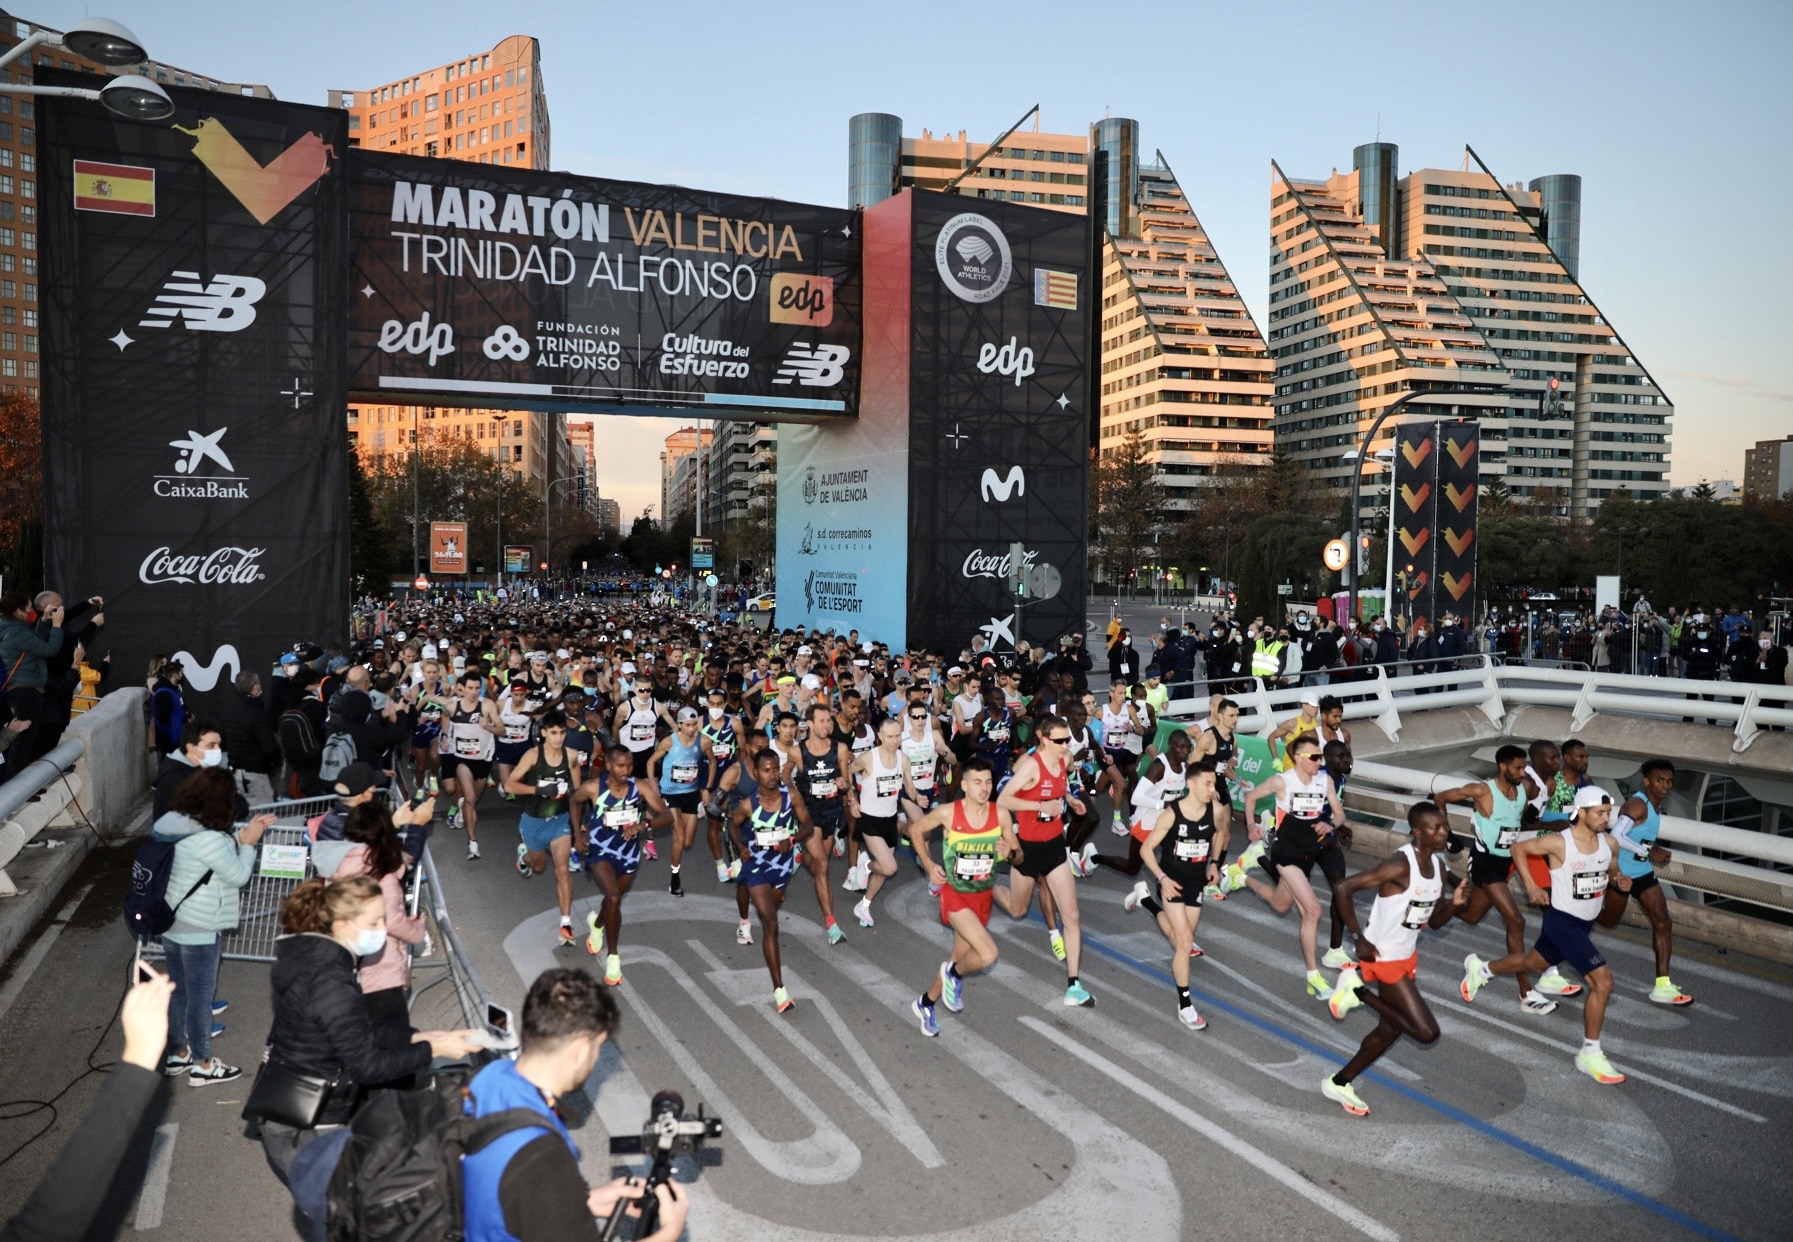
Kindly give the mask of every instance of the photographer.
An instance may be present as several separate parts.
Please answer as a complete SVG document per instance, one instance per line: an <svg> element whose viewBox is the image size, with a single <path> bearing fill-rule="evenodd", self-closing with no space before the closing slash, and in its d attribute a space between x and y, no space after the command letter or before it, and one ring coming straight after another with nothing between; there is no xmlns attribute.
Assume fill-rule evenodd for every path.
<svg viewBox="0 0 1793 1242"><path fill-rule="evenodd" d="M587 1188L580 1171L578 1151L554 1107L559 1097L582 1089L619 1017L617 1006L609 991L585 971L561 967L544 972L531 985L521 1017L521 1050L516 1060L498 1060L484 1067L469 1084L469 1112L480 1117L514 1108L528 1108L542 1114L542 1127L510 1133L462 1161L465 1235L469 1242L508 1238L526 1242L599 1237L599 1218L609 1216L618 1202L641 1194L632 1179L619 1179L603 1187ZM683 1232L689 1199L673 1182L654 1188L659 1205L659 1225L650 1242L674 1242Z"/></svg>

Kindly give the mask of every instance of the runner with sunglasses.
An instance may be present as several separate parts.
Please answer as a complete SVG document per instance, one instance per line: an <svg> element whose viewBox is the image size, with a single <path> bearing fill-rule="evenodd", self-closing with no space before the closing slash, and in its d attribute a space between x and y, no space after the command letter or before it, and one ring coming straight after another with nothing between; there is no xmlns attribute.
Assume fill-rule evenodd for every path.
<svg viewBox="0 0 1793 1242"><path fill-rule="evenodd" d="M1070 793L1069 726L1056 717L1048 717L1039 735L1040 749L1023 756L1016 764L1011 778L998 797L998 806L1014 815L1020 850L1008 887L995 890L1011 918L1023 918L1029 910L1036 882L1040 887L1042 907L1056 957L1062 943L1067 972L1066 1006L1091 1007L1096 1000L1080 981L1081 929L1075 882L1066 847L1064 813L1067 806L1081 814L1086 804ZM1059 917L1063 919L1062 936L1056 924Z"/></svg>

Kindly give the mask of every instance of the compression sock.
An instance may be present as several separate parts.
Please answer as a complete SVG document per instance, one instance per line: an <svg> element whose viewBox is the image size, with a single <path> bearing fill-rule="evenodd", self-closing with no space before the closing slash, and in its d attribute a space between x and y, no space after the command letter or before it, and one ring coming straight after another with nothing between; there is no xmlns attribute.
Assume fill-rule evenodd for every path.
<svg viewBox="0 0 1793 1242"><path fill-rule="evenodd" d="M1141 899L1140 905L1149 912L1155 916L1163 913L1163 908L1156 898L1148 896Z"/></svg>
<svg viewBox="0 0 1793 1242"><path fill-rule="evenodd" d="M1191 1006L1192 1002L1188 988L1180 987L1176 987L1179 1008L1185 1008Z"/></svg>
<svg viewBox="0 0 1793 1242"><path fill-rule="evenodd" d="M1334 1085L1347 1088L1350 1084L1349 1080L1342 1078L1342 1071L1333 1075L1331 1080Z"/></svg>

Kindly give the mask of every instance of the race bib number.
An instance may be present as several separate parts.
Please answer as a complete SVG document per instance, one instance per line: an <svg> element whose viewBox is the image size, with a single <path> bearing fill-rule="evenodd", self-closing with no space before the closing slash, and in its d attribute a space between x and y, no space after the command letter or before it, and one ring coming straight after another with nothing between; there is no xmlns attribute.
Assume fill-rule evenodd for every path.
<svg viewBox="0 0 1793 1242"><path fill-rule="evenodd" d="M959 879L969 881L981 881L990 877L994 864L994 859L986 855L966 855L960 854L955 861L954 874Z"/></svg>
<svg viewBox="0 0 1793 1242"><path fill-rule="evenodd" d="M505 724L505 741L512 743L526 741L529 735L529 726L526 722L521 724Z"/></svg>
<svg viewBox="0 0 1793 1242"><path fill-rule="evenodd" d="M694 764L678 764L671 767L671 779L674 784L690 784L696 781L698 774L698 767Z"/></svg>
<svg viewBox="0 0 1793 1242"><path fill-rule="evenodd" d="M456 756L464 758L478 758L482 749L480 739L476 736L457 732L454 741L454 752Z"/></svg>
<svg viewBox="0 0 1793 1242"><path fill-rule="evenodd" d="M729 760L735 752L734 746L729 743L712 741L712 750L719 764Z"/></svg>
<svg viewBox="0 0 1793 1242"><path fill-rule="evenodd" d="M1401 925L1406 929L1415 930L1423 929L1430 918L1436 903L1435 899L1427 901L1410 901L1403 916Z"/></svg>
<svg viewBox="0 0 1793 1242"><path fill-rule="evenodd" d="M1039 802L1035 813L1038 819L1045 821L1057 819L1063 815L1065 808L1065 802L1063 798L1048 800L1043 800Z"/></svg>
<svg viewBox="0 0 1793 1242"><path fill-rule="evenodd" d="M900 774L877 774L874 779L874 786L875 796L881 799L897 796L902 791L902 779Z"/></svg>
<svg viewBox="0 0 1793 1242"><path fill-rule="evenodd" d="M606 828L615 831L622 831L632 827L639 823L639 812L633 805L607 810L603 814L603 823Z"/></svg>
<svg viewBox="0 0 1793 1242"><path fill-rule="evenodd" d="M628 727L628 736L631 741L644 742L651 740L654 736L655 730L651 724L632 723Z"/></svg>
<svg viewBox="0 0 1793 1242"><path fill-rule="evenodd" d="M1507 849L1515 842L1518 834L1518 829L1510 827L1502 827L1497 835L1496 848Z"/></svg>
<svg viewBox="0 0 1793 1242"><path fill-rule="evenodd" d="M836 797L838 793L838 786L837 781L830 779L812 781L811 786L812 796L823 799L830 799Z"/></svg>
<svg viewBox="0 0 1793 1242"><path fill-rule="evenodd" d="M1191 863L1204 861L1208 858L1210 847L1210 842L1203 840L1177 841L1175 848L1175 856L1178 860Z"/></svg>
<svg viewBox="0 0 1793 1242"><path fill-rule="evenodd" d="M1325 794L1301 791L1291 793L1289 801L1290 813L1298 818L1307 819L1318 818L1326 806Z"/></svg>
<svg viewBox="0 0 1793 1242"><path fill-rule="evenodd" d="M1162 790L1162 803L1167 806L1183 797L1187 788L1184 782L1180 781L1174 785L1167 783Z"/></svg>
<svg viewBox="0 0 1793 1242"><path fill-rule="evenodd" d="M924 758L911 759L912 776L918 787L928 787L932 785L935 774L937 756L932 751Z"/></svg>
<svg viewBox="0 0 1793 1242"><path fill-rule="evenodd" d="M1572 874L1572 893L1575 898L1588 899L1603 897L1608 885L1609 873L1604 870L1592 872L1577 872Z"/></svg>
<svg viewBox="0 0 1793 1242"><path fill-rule="evenodd" d="M781 850L787 847L791 834L783 830L774 829L770 830L756 830L754 837L755 844L762 849L773 850Z"/></svg>
<svg viewBox="0 0 1793 1242"><path fill-rule="evenodd" d="M1001 742L1009 740L1010 731L1007 725L1001 725L990 728L987 735L990 741Z"/></svg>

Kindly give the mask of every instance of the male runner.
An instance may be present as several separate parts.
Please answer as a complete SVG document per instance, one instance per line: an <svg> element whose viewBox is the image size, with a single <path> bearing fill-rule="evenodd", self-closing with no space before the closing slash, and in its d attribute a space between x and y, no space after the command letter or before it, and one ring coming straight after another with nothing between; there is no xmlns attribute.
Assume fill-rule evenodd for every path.
<svg viewBox="0 0 1793 1242"><path fill-rule="evenodd" d="M899 813L905 792L913 804L918 804L922 796L914 788L907 759L899 748L901 726L897 718L887 718L878 725L876 747L852 759L849 775L849 812L858 825L859 845L865 852L863 883L855 883L861 876L851 874L845 885L849 890L863 888L863 896L853 909L862 926L873 926L872 900L897 870L894 852L897 838ZM919 814L910 821L911 827L926 817Z"/></svg>
<svg viewBox="0 0 1793 1242"><path fill-rule="evenodd" d="M440 740L441 751L453 766L442 782L452 799L447 819L450 832L463 825L468 841L468 860L480 859L480 849L476 838L477 804L490 776L497 736L503 732L493 700L481 698L483 679L478 672L465 672L456 684L457 697L447 714Z"/></svg>
<svg viewBox="0 0 1793 1242"><path fill-rule="evenodd" d="M816 836L800 794L782 783L783 768L775 751L768 747L754 754L755 791L732 810L728 824L744 863L737 885L737 906L743 929L747 928L749 903L759 915L763 954L774 986L773 1001L776 1011L783 1014L795 1006L783 983L778 932L778 910L794 870L799 836Z"/></svg>
<svg viewBox="0 0 1793 1242"><path fill-rule="evenodd" d="M1198 735L1191 756L1192 762L1213 758L1217 780L1217 795L1230 805L1232 796L1230 782L1236 768L1238 750L1235 733L1240 713L1238 702L1216 693L1211 697L1208 715L1203 725L1189 727Z"/></svg>
<svg viewBox="0 0 1793 1242"><path fill-rule="evenodd" d="M1620 871L1608 834L1612 800L1599 786L1587 785L1576 792L1569 829L1516 843L1512 850L1531 901L1547 905L1540 934L1529 952L1511 954L1488 964L1472 953L1464 958L1465 974L1459 991L1469 1003L1493 975L1538 971L1566 960L1583 977L1589 991L1584 1010L1584 1042L1575 1059L1576 1068L1605 1086L1625 1082L1600 1049L1600 1036L1613 982L1611 968L1592 943L1590 934L1610 884L1628 893L1633 882ZM1552 882L1548 892L1538 885L1525 861L1534 857L1545 859Z"/></svg>
<svg viewBox="0 0 1793 1242"><path fill-rule="evenodd" d="M1254 842L1263 835L1256 821L1258 803L1273 797L1278 812L1270 843L1258 861L1275 880L1274 885L1244 871L1245 859L1230 865L1225 872L1229 891L1248 886L1280 916L1294 906L1300 911L1298 938L1307 972L1305 982L1308 995L1327 1000L1333 991L1317 967L1316 945L1320 908L1309 880L1313 866L1322 860L1322 841L1347 821L1331 780L1320 767L1321 747L1315 735L1301 734L1289 745L1290 769L1272 776L1254 788L1246 798L1245 814Z"/></svg>
<svg viewBox="0 0 1793 1242"><path fill-rule="evenodd" d="M1113 830L1116 835L1128 835L1128 826L1123 808L1130 806L1131 785L1143 751L1146 728L1141 706L1128 698L1128 687L1122 681L1110 685L1109 700L1102 705L1099 720L1105 754L1112 767L1107 775L1109 791L1113 802Z"/></svg>
<svg viewBox="0 0 1793 1242"><path fill-rule="evenodd" d="M832 894L829 874L831 855L844 852L844 839L847 829L847 774L852 762L846 745L836 738L833 712L824 699L810 703L808 735L797 747L797 759L787 776L800 792L816 829L813 839L804 845L804 862L816 880L818 900L823 908L828 941L834 945L846 939L832 912Z"/></svg>
<svg viewBox="0 0 1793 1242"><path fill-rule="evenodd" d="M642 859L642 846L648 827L670 823L670 812L651 782L633 777L634 752L618 743L605 752L605 777L591 779L580 786L579 798L590 806L586 855L588 871L603 893L600 910L587 913L587 953L605 958L605 982L613 986L622 983L619 949L621 900L632 887Z"/></svg>
<svg viewBox="0 0 1793 1242"><path fill-rule="evenodd" d="M509 788L509 778L513 769L530 748L535 721L527 701L528 685L521 674L514 676L497 702L498 717L503 729L495 744L494 765L497 777L496 783L505 801L514 800L516 796Z"/></svg>
<svg viewBox="0 0 1793 1242"><path fill-rule="evenodd" d="M1352 744L1350 730L1343 725L1344 707L1342 702L1337 696L1325 695L1319 699L1319 733L1323 746L1338 741L1348 747Z"/></svg>
<svg viewBox="0 0 1793 1242"><path fill-rule="evenodd" d="M1133 789L1128 851L1126 857L1098 855L1094 841L1087 843L1078 857L1073 860L1073 872L1081 877L1091 874L1095 866L1104 866L1135 877L1141 868L1143 844L1154 830L1164 809L1181 798L1187 786L1189 756L1193 741L1185 731L1171 734L1164 753L1155 757L1141 769ZM1127 907L1130 911L1151 890L1143 879L1136 884Z"/></svg>
<svg viewBox="0 0 1793 1242"><path fill-rule="evenodd" d="M1523 841L1541 834L1558 832L1568 825L1575 789L1586 783L1587 754L1585 744L1572 742L1561 745L1545 740L1537 740L1529 747L1526 773L1538 791L1529 801L1530 811L1526 812L1525 827L1516 840ZM1578 995L1584 988L1565 977L1553 966L1539 978L1536 990L1548 996L1571 997ZM1549 873L1542 860L1534 857L1529 864L1533 880L1542 888L1549 889ZM1581 776L1566 780L1561 778L1571 750L1581 769Z"/></svg>
<svg viewBox="0 0 1793 1242"><path fill-rule="evenodd" d="M707 798L701 809L705 812L707 840L717 864L718 883L726 883L738 875L741 862L726 845L733 840L723 833L722 824L726 816L724 801L740 778L740 767L730 762L740 751L747 729L738 714L730 711L728 690L720 685L707 690L705 715L699 731L708 745L708 761L704 781ZM706 674L715 668L711 665L706 668Z"/></svg>
<svg viewBox="0 0 1793 1242"><path fill-rule="evenodd" d="M579 759L565 748L566 724L564 716L557 711L545 715L540 723L541 743L522 754L503 782L506 790L515 796L529 799L519 821L520 841L517 852L517 869L524 878L541 873L552 859L560 912L559 944L567 947L575 943L571 919L572 884L568 865L572 831L567 807L571 793L581 782Z"/></svg>
<svg viewBox="0 0 1793 1242"><path fill-rule="evenodd" d="M1000 857L1014 857L1022 851L1008 811L990 804L994 775L992 764L983 756L973 756L962 769L962 798L939 806L908 826L908 834L918 857L926 858L931 882L938 887L942 923L953 929L952 953L911 1007L925 1036L939 1036L934 1005L941 1001L955 1013L963 1010L963 976L993 967L999 952L987 926L992 910L996 863ZM937 828L943 832L942 864L935 864L928 855L927 836Z"/></svg>
<svg viewBox="0 0 1793 1242"><path fill-rule="evenodd" d="M1328 886L1335 884L1347 875L1348 867L1344 851L1352 842L1353 834L1349 824L1335 825L1332 833L1322 838L1319 865ZM1354 766L1354 758L1347 744L1336 741L1322 741L1322 769L1332 781L1335 791L1342 803L1343 793ZM1319 961L1323 968L1338 970L1351 964L1352 958L1343 948L1344 924L1341 912L1334 903L1329 912L1329 948ZM1329 803L1322 817L1331 822L1331 807Z"/></svg>
<svg viewBox="0 0 1793 1242"><path fill-rule="evenodd" d="M1279 742L1285 755L1292 740L1304 734L1313 734L1318 740L1321 714L1319 691L1310 688L1303 691L1297 713L1279 724L1267 740L1273 756L1277 755ZM1277 771L1285 770L1289 765L1282 760L1277 759Z"/></svg>
<svg viewBox="0 0 1793 1242"><path fill-rule="evenodd" d="M1067 969L1066 1006L1091 1007L1096 999L1080 982L1081 930L1075 883L1066 851L1063 818L1066 805L1081 814L1085 805L1069 793L1068 725L1050 716L1039 734L1040 749L1021 757L997 804L1014 816L1020 856L1012 867L1010 885L996 891L1011 918L1024 918L1030 907L1036 882L1042 887L1042 905L1056 957L1062 942ZM1061 915L1063 920L1062 937L1054 921Z"/></svg>
<svg viewBox="0 0 1793 1242"><path fill-rule="evenodd" d="M634 682L626 699L618 705L613 715L612 734L632 754L633 776L647 778L649 760L655 752L659 725L663 719L670 729L673 723L655 702L653 683L643 678Z"/></svg>
<svg viewBox="0 0 1793 1242"><path fill-rule="evenodd" d="M1172 972L1176 992L1178 1019L1189 1029L1205 1029L1206 1023L1193 1006L1189 990L1189 960L1200 953L1192 939L1200 917L1204 888L1217 881L1229 839L1231 807L1218 800L1212 759L1190 768L1186 788L1162 810L1143 845L1144 866L1157 878L1161 903L1148 895L1138 900L1152 913L1173 947Z"/></svg>
<svg viewBox="0 0 1793 1242"><path fill-rule="evenodd" d="M1668 974L1672 948L1672 919L1653 867L1669 862L1670 851L1656 844L1660 828L1660 814L1672 791L1675 768L1670 760L1655 758L1642 764L1642 789L1627 800L1610 835L1618 855L1619 870L1632 881L1628 893L1612 887L1605 894L1604 907L1597 920L1600 926L1610 928L1618 923L1630 898L1637 900L1650 922L1657 975L1648 999L1661 1005L1682 1006L1693 1004L1693 998L1673 984Z"/></svg>
<svg viewBox="0 0 1793 1242"><path fill-rule="evenodd" d="M1504 745L1495 754L1497 773L1494 782L1477 782L1434 793L1433 800L1441 809L1455 803L1471 803L1474 832L1469 870L1470 898L1457 915L1464 923L1478 924L1490 908L1497 910L1504 924L1508 954L1520 954L1524 946L1525 918L1507 883L1512 870L1511 849L1519 838L1525 805L1532 792L1526 772L1526 751L1515 745ZM1521 970L1516 978L1522 1010L1536 1015L1548 1014L1556 1008L1556 1002L1530 987L1527 975Z"/></svg>
<svg viewBox="0 0 1793 1242"><path fill-rule="evenodd" d="M1424 928L1441 929L1468 898L1468 885L1453 878L1443 862L1450 831L1444 811L1430 803L1420 802L1410 808L1407 817L1412 841L1376 868L1338 880L1333 887L1334 908L1340 908L1355 939L1359 966L1342 971L1328 1007L1338 1021L1361 1003L1378 1013L1378 1025L1362 1042L1356 1054L1339 1072L1321 1081L1321 1092L1356 1117L1370 1112L1351 1084L1404 1035L1425 1046L1439 1039L1439 1026L1416 986L1418 934ZM1367 931L1359 925L1353 901L1355 893L1372 888L1376 891ZM1448 905L1440 901L1447 883L1454 893ZM1361 983L1376 982L1378 991L1371 995Z"/></svg>

